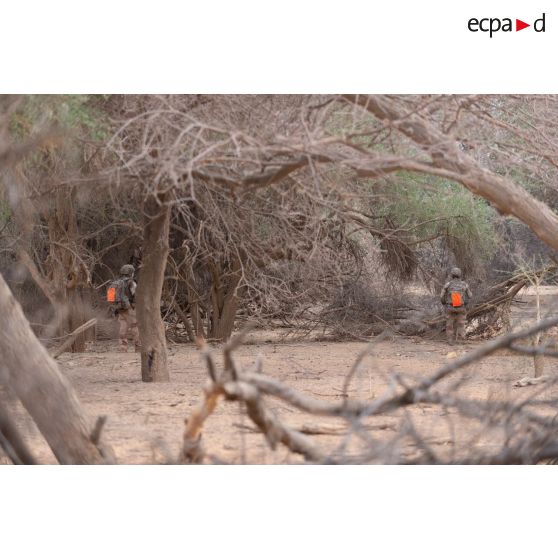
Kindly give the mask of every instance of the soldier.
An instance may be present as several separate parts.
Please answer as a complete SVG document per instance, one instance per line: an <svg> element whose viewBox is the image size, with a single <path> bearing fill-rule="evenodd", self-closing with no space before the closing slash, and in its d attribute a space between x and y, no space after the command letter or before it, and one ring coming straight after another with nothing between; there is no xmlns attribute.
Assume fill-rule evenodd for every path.
<svg viewBox="0 0 558 558"><path fill-rule="evenodd" d="M467 314L467 308L472 297L472 294L468 284L462 280L462 273L459 268L455 267L450 271L451 279L444 286L441 292L440 299L446 310L446 334L449 345L453 345L455 341L455 334L458 340L465 341L465 329Z"/></svg>
<svg viewBox="0 0 558 558"><path fill-rule="evenodd" d="M140 348L139 339L135 310L135 299L136 283L133 278L135 270L131 264L125 264L120 271L120 277L109 285L107 292L107 299L118 318L119 324L119 340L120 350L124 352L128 351L128 332L132 333L135 349L138 352Z"/></svg>

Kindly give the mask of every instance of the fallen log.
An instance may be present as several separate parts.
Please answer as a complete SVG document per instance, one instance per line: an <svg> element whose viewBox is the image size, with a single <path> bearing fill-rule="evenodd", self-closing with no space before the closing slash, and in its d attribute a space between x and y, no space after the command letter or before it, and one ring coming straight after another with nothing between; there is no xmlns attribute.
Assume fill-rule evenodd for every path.
<svg viewBox="0 0 558 558"><path fill-rule="evenodd" d="M51 357L55 359L65 352L72 344L78 335L82 333L93 326L97 323L97 319L94 318L83 324L70 333L65 341L56 349L52 352Z"/></svg>

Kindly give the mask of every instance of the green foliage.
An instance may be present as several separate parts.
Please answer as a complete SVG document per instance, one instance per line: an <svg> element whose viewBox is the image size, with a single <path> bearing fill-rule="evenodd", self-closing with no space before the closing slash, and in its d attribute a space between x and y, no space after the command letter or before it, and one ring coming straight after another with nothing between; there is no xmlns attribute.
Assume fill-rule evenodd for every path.
<svg viewBox="0 0 558 558"><path fill-rule="evenodd" d="M27 95L24 99L20 107L13 117L11 124L11 130L16 138L23 139L45 125L54 125L59 126L77 135L83 135L92 140L100 141L107 137L109 127L107 117L95 107L96 96L88 95Z"/></svg>
<svg viewBox="0 0 558 558"><path fill-rule="evenodd" d="M497 247L497 235L494 227L495 211L484 199L476 197L467 190L463 186L444 179L425 175L412 175L400 172L396 185L389 192L384 209L396 226L410 231L411 236L418 240L441 236L460 264L467 268L467 263L487 261L494 253Z"/></svg>

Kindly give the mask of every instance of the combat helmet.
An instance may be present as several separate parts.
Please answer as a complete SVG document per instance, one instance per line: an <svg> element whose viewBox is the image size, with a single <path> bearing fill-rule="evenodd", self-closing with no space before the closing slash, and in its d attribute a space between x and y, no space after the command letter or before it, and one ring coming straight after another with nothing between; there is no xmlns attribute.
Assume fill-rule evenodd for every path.
<svg viewBox="0 0 558 558"><path fill-rule="evenodd" d="M450 272L451 277L454 278L461 278L462 274L462 273L461 269L457 267L453 267Z"/></svg>
<svg viewBox="0 0 558 558"><path fill-rule="evenodd" d="M120 272L121 275L124 276L132 277L135 271L135 269L133 265L129 264L126 264L121 267Z"/></svg>

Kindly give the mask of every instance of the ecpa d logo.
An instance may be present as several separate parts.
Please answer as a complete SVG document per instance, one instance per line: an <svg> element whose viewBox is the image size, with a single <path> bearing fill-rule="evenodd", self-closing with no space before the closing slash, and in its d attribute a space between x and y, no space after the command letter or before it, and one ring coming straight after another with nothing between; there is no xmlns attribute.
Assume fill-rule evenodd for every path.
<svg viewBox="0 0 558 558"><path fill-rule="evenodd" d="M488 32L491 39L495 32L505 32L520 31L529 27L532 25L516 18L515 21L515 30L513 26L512 18L480 18L482 19L472 18L468 22L468 29L472 32ZM545 13L543 13L541 17L535 20L532 27L535 32L545 32Z"/></svg>

